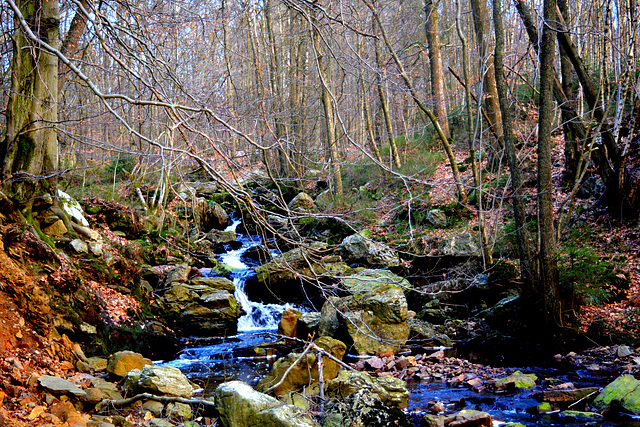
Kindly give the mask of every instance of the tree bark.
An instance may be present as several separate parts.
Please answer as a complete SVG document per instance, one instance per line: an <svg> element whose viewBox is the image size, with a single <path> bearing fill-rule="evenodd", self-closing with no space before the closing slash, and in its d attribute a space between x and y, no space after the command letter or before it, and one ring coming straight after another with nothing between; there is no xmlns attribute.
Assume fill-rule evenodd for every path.
<svg viewBox="0 0 640 427"><path fill-rule="evenodd" d="M497 91L503 120L504 138L504 143L510 171L513 193L513 204L516 235L520 261L521 277L524 284L524 293L533 294L533 287L536 282L537 274L533 258L529 233L526 227L526 209L525 196L522 191L523 185L523 180L515 146L512 125L513 121L512 114L507 96L507 87L504 76L504 33L502 19L502 9L501 0L493 0L493 12L495 36L495 74Z"/></svg>
<svg viewBox="0 0 640 427"><path fill-rule="evenodd" d="M81 0L80 5L76 10L68 31L62 43L60 52L68 58L74 57L78 50L81 38L87 23L87 17L83 11L91 12L91 6L87 0ZM58 92L61 93L69 71L69 69L63 62L59 62L58 69Z"/></svg>
<svg viewBox="0 0 640 427"><path fill-rule="evenodd" d="M0 158L2 166L2 180L4 184L4 190L15 202L30 210L34 198L48 192L54 195L56 180L54 175L58 168L58 148L56 126L58 118L57 102L58 88L58 57L45 51L26 36L20 23L16 22L13 38L14 51L11 67L12 72L11 91L7 106L7 128L5 137L0 145ZM40 39L57 48L59 43L59 15L58 0L31 0L20 4L19 9L30 29Z"/></svg>
<svg viewBox="0 0 640 427"><path fill-rule="evenodd" d="M540 90L538 140L538 178L537 189L539 240L540 244L538 260L539 270L539 285L543 294L547 323L551 326L562 326L562 300L558 291L558 274L556 264L556 249L553 204L552 171L552 140L551 135L554 115L553 86L553 68L555 53L555 42L556 0L544 0L544 24L540 49Z"/></svg>
<svg viewBox="0 0 640 427"><path fill-rule="evenodd" d="M444 76L441 55L441 45L439 40L438 17L438 13L436 8L433 3L433 0L425 0L424 6L426 18L425 28L426 30L426 35L429 51L431 78L431 89L434 106L434 111L443 132L448 139L451 135L448 120L445 94Z"/></svg>

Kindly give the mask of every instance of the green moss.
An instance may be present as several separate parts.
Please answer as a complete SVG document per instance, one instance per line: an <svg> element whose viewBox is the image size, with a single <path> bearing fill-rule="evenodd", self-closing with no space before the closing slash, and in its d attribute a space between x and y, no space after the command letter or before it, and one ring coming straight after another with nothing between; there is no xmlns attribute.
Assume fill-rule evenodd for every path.
<svg viewBox="0 0 640 427"><path fill-rule="evenodd" d="M17 147L15 167L16 170L28 170L31 163L33 159L35 152L36 144L33 138L27 134L20 134L17 138Z"/></svg>
<svg viewBox="0 0 640 427"><path fill-rule="evenodd" d="M598 409L603 410L614 405L620 405L629 411L640 415L640 381L636 380L632 375L622 375L606 386L593 402L593 406Z"/></svg>

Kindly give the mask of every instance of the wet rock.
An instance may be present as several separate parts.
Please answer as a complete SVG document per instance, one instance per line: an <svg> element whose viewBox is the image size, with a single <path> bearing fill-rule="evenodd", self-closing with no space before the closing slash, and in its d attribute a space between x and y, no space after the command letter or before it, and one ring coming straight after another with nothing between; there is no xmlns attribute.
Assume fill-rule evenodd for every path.
<svg viewBox="0 0 640 427"><path fill-rule="evenodd" d="M236 381L231 381L219 385L215 392L216 405L219 412L222 425L226 427L251 427L259 425L270 425L286 427L313 426L317 425L305 411L298 407L284 408L281 402L270 396L256 391L244 382ZM275 412L273 408L282 408Z"/></svg>
<svg viewBox="0 0 640 427"><path fill-rule="evenodd" d="M188 398L193 394L193 387L187 378L179 369L167 366L163 367L150 365L146 365L140 370L134 370L128 373L125 379L123 388L129 391L135 392L141 389L164 394L169 395Z"/></svg>
<svg viewBox="0 0 640 427"><path fill-rule="evenodd" d="M315 205L312 197L306 193L302 192L297 195L289 202L288 206L290 210L295 211L309 212L315 209Z"/></svg>
<svg viewBox="0 0 640 427"><path fill-rule="evenodd" d="M74 384L64 379L58 377L52 376L42 376L37 379L41 387L48 391L55 393L62 394L68 394L76 396L85 396L86 392Z"/></svg>
<svg viewBox="0 0 640 427"><path fill-rule="evenodd" d="M318 372L317 353L311 350L300 359L301 353L292 353L276 361L272 369L256 386L256 390L260 392L267 392L271 386L277 384L282 379L285 372L289 372L282 383L270 392L277 396L283 396L292 391L296 391L306 387L310 387L314 384L318 384ZM346 350L345 344L340 341L327 337L321 337L314 341L317 346L327 351L334 357L341 360ZM325 381L330 380L336 377L340 367L337 363L323 355L323 377ZM297 360L297 364L293 365Z"/></svg>
<svg viewBox="0 0 640 427"><path fill-rule="evenodd" d="M472 410L463 410L444 420L447 427L492 427L492 420L490 414L484 412Z"/></svg>
<svg viewBox="0 0 640 427"><path fill-rule="evenodd" d="M368 389L355 390L355 391L345 398L340 398L330 399L327 403L325 409L325 417L323 421L323 427L340 427L344 426L357 427L385 427L390 426L409 427L411 424L404 413L396 407L385 405L375 393Z"/></svg>
<svg viewBox="0 0 640 427"><path fill-rule="evenodd" d="M607 412L616 410L619 408L629 413L636 415L640 415L640 381L636 379L631 375L622 375L612 382L608 384L596 398L592 404L598 410Z"/></svg>
<svg viewBox="0 0 640 427"><path fill-rule="evenodd" d="M498 391L510 390L512 391L516 390L529 389L535 387L537 376L534 374L524 374L520 371L515 371L514 373L506 377L500 379L496 381L495 386L495 390Z"/></svg>
<svg viewBox="0 0 640 427"><path fill-rule="evenodd" d="M212 229L223 230L227 225L229 221L229 216L225 210L218 203L212 202L203 199L199 199L203 202L199 204L200 224L203 229L208 230Z"/></svg>
<svg viewBox="0 0 640 427"><path fill-rule="evenodd" d="M576 402L586 397L591 395L595 396L599 392L599 388L595 387L590 387L588 388L584 388L568 390L548 390L543 393L543 399L548 402L557 403L557 402L572 403Z"/></svg>
<svg viewBox="0 0 640 427"><path fill-rule="evenodd" d="M175 424L174 424L167 420L160 418L151 418L149 421L149 426L152 427L175 427Z"/></svg>
<svg viewBox="0 0 640 427"><path fill-rule="evenodd" d="M433 415L431 414L426 414L428 415L424 415L420 421L419 427L444 427L444 416Z"/></svg>
<svg viewBox="0 0 640 427"><path fill-rule="evenodd" d="M282 314L280 321L278 325L278 334L283 335L289 337L297 337L297 330L298 320L301 318L302 314L301 312L292 308L286 308Z"/></svg>
<svg viewBox="0 0 640 427"><path fill-rule="evenodd" d="M365 372L341 370L335 379L326 383L326 395L330 397L335 396L345 397L359 390L367 390L378 397L383 404L401 409L406 407L409 395L405 381L389 376L375 378Z"/></svg>
<svg viewBox="0 0 640 427"><path fill-rule="evenodd" d="M399 258L397 252L385 245L367 238L360 234L355 234L350 236L345 237L336 252L344 258L352 262L358 262L363 263L373 267L390 267L399 265Z"/></svg>
<svg viewBox="0 0 640 427"><path fill-rule="evenodd" d="M622 346L618 346L616 353L616 354L618 358L623 358L632 355L632 353L628 346L624 345L620 345Z"/></svg>
<svg viewBox="0 0 640 427"><path fill-rule="evenodd" d="M478 236L473 234L465 234L461 235L455 236L446 242L442 250L442 254L458 257L481 256L481 248Z"/></svg>
<svg viewBox="0 0 640 427"><path fill-rule="evenodd" d="M235 232L231 231L232 230L226 231L222 231L214 229L206 233L206 238L212 245L216 246L236 241L236 236Z"/></svg>
<svg viewBox="0 0 640 427"><path fill-rule="evenodd" d="M205 286L209 288L223 290L233 294L235 291L235 286L232 281L226 278L222 277L195 277L190 280L191 285L201 285Z"/></svg>
<svg viewBox="0 0 640 427"><path fill-rule="evenodd" d="M570 410L566 410L559 413L559 417L566 420L576 422L597 422L603 420L603 416L600 414L592 412L585 412Z"/></svg>
<svg viewBox="0 0 640 427"><path fill-rule="evenodd" d="M140 369L146 365L151 365L153 364L151 360L146 358L139 353L135 353L131 351L121 351L110 356L107 363L107 372L120 377L124 377L129 372L134 369Z"/></svg>

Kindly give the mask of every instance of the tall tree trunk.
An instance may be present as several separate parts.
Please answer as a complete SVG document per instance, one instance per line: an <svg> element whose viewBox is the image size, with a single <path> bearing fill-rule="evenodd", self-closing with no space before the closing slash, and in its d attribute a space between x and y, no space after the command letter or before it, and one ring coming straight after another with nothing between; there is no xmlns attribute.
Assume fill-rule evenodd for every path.
<svg viewBox="0 0 640 427"><path fill-rule="evenodd" d="M513 204L517 243L519 252L521 275L525 288L525 294L534 294L533 287L537 279L537 274L533 258L530 237L526 225L526 209L525 198L522 190L523 186L523 179L517 157L517 153L513 138L513 131L512 127L513 119L509 101L507 97L507 87L504 76L504 33L502 19L502 9L501 0L493 0L493 12L495 36L495 70L496 84L503 121L504 134L504 143L510 171L513 191Z"/></svg>
<svg viewBox="0 0 640 427"><path fill-rule="evenodd" d="M58 88L58 58L44 50L27 36L21 25L28 25L32 32L41 40L56 48L59 44L59 13L58 0L29 0L20 4L19 10L24 19L23 23L16 22L13 38L14 49L11 67L12 72L11 90L7 105L6 134L0 145L0 154L4 190L17 204L24 204L26 209L30 209L34 198L47 192L54 194L56 180L53 177L58 168L58 150L56 126L58 118L57 102ZM44 179L43 175L51 178Z"/></svg>
<svg viewBox="0 0 640 427"><path fill-rule="evenodd" d="M328 87L328 76L327 69L328 65L325 63L320 34L314 22L313 31L314 44L317 57L317 63L321 96L321 101L323 105L325 120L326 145L330 154L331 162L332 178L334 194L337 198L341 199L343 195L341 168L336 138L336 129L334 117L334 111L331 96Z"/></svg>
<svg viewBox="0 0 640 427"><path fill-rule="evenodd" d="M441 54L441 45L439 40L438 19L438 14L437 9L432 0L425 0L424 5L426 19L425 28L429 51L431 78L431 88L434 105L434 111L443 132L448 139L451 136L447 114L444 79Z"/></svg>
<svg viewBox="0 0 640 427"><path fill-rule="evenodd" d="M484 69L484 75L481 79L483 86L485 108L490 121L490 125L493 130L493 134L498 136L497 140L489 146L489 166L492 170L499 165L499 161L501 156L502 146L500 142L500 137L503 133L503 129L501 109L496 84L496 73L494 63L494 59L488 55L489 50L488 46L489 34L489 21L486 10L486 1L482 0L471 0L472 13L476 38L476 44L478 49L480 60L479 68L482 73Z"/></svg>
<svg viewBox="0 0 640 427"><path fill-rule="evenodd" d="M376 61L378 69L376 74L377 90L379 97L381 110L384 121L387 134L387 137L391 153L393 162L398 170L401 166L401 163L394 137L392 122L387 100L385 88L383 84L384 64L381 53L380 44L378 38L375 38L374 45L375 43L375 49ZM373 24L374 28L374 34L376 31L376 24L374 20Z"/></svg>
<svg viewBox="0 0 640 427"><path fill-rule="evenodd" d="M73 57L77 52L80 44L80 40L86 27L87 17L84 12L91 12L91 6L87 0L81 0L79 5L76 10L68 31L62 43L60 52L68 58ZM59 62L58 71L58 92L61 93L65 81L69 70L67 66L63 62Z"/></svg>
<svg viewBox="0 0 640 427"><path fill-rule="evenodd" d="M556 47L555 42L556 0L544 0L544 24L540 49L540 91L538 137L538 172L537 195L538 204L539 248L539 281L544 300L547 317L547 322L551 325L562 325L562 301L558 291L558 274L556 266L556 249L553 204L552 171L552 140L551 135L554 115L553 84L553 67Z"/></svg>

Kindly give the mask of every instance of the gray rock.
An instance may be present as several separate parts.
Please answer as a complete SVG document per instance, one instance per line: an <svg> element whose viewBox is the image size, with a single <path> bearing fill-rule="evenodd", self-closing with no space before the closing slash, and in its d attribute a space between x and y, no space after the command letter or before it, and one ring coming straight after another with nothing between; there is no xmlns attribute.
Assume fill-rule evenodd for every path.
<svg viewBox="0 0 640 427"><path fill-rule="evenodd" d="M186 264L179 264L167 271L167 274L163 285L168 286L175 282L186 282L191 271L191 267Z"/></svg>
<svg viewBox="0 0 640 427"><path fill-rule="evenodd" d="M330 206L333 202L333 196L330 189L328 189L322 192L316 197L315 202L316 205L322 207L326 207Z"/></svg>
<svg viewBox="0 0 640 427"><path fill-rule="evenodd" d="M459 257L480 256L481 254L481 247L478 236L473 234L462 234L451 238L450 240L446 242L442 250L443 255L447 255Z"/></svg>
<svg viewBox="0 0 640 427"><path fill-rule="evenodd" d="M340 427L344 426L355 427L409 425L406 415L399 409L385 405L376 394L367 388L357 390L345 398L340 397L329 399L325 407L325 416L323 422L323 427Z"/></svg>
<svg viewBox="0 0 640 427"><path fill-rule="evenodd" d="M302 192L297 195L289 202L288 206L290 210L307 212L315 209L315 205L313 199L306 193Z"/></svg>
<svg viewBox="0 0 640 427"><path fill-rule="evenodd" d="M147 411L151 413L154 417L160 417L164 408L164 405L160 402L150 400L145 402L144 402L141 407L143 411Z"/></svg>
<svg viewBox="0 0 640 427"><path fill-rule="evenodd" d="M88 247L86 243L79 239L74 239L70 242L70 246L75 253L78 254L86 254L88 251Z"/></svg>
<svg viewBox="0 0 640 427"><path fill-rule="evenodd" d="M97 257L101 257L103 253L103 247L102 243L96 242L89 242L88 247L88 248L92 255L93 255Z"/></svg>
<svg viewBox="0 0 640 427"><path fill-rule="evenodd" d="M151 418L149 421L149 426L152 427L175 427L175 424L172 423L164 419L156 418Z"/></svg>
<svg viewBox="0 0 640 427"><path fill-rule="evenodd" d="M360 234L356 234L345 237L336 251L346 259L353 262L359 262L364 263L370 266L381 267L389 267L399 265L399 258L397 254L394 250L383 244L372 240L365 237Z"/></svg>
<svg viewBox="0 0 640 427"><path fill-rule="evenodd" d="M452 345L451 339L445 334L437 332L433 326L428 322L413 317L406 320L410 330L410 339L413 341L420 341L421 344L425 346L443 346L448 347Z"/></svg>
<svg viewBox="0 0 640 427"><path fill-rule="evenodd" d="M262 426L285 427L315 427L319 425L303 409L290 405L284 405L278 400L272 397L254 390L248 384L238 381L233 381L219 385L215 392L215 399L222 424L226 427L245 427Z"/></svg>
<svg viewBox="0 0 640 427"><path fill-rule="evenodd" d="M360 390L366 390L377 396L380 401L386 405L402 409L407 407L409 392L405 381L399 379L392 376L374 377L365 372L341 370L336 378L326 383L326 395L330 397L334 396L343 398Z"/></svg>
<svg viewBox="0 0 640 427"><path fill-rule="evenodd" d="M438 209L433 209L427 212L426 221L434 227L438 228L442 228L446 227L447 223L447 219L446 215L442 210Z"/></svg>
<svg viewBox="0 0 640 427"><path fill-rule="evenodd" d="M209 242L214 245L219 245L232 242L236 240L235 232L231 231L232 230L226 231L222 231L213 229L206 233L206 237Z"/></svg>
<svg viewBox="0 0 640 427"><path fill-rule="evenodd" d="M625 345L621 345L619 346L618 346L616 354L618 358L623 358L632 355L632 353L629 347Z"/></svg>
<svg viewBox="0 0 640 427"><path fill-rule="evenodd" d="M189 398L193 393L193 387L185 375L177 368L166 366L161 367L159 366L148 365L143 367L139 374L137 384L137 388L148 390L174 396Z"/></svg>
<svg viewBox="0 0 640 427"><path fill-rule="evenodd" d="M50 376L43 376L38 378L39 384L45 389L51 392L63 394L71 394L78 397L82 396L86 396L86 392L74 384L64 379L58 377Z"/></svg>

